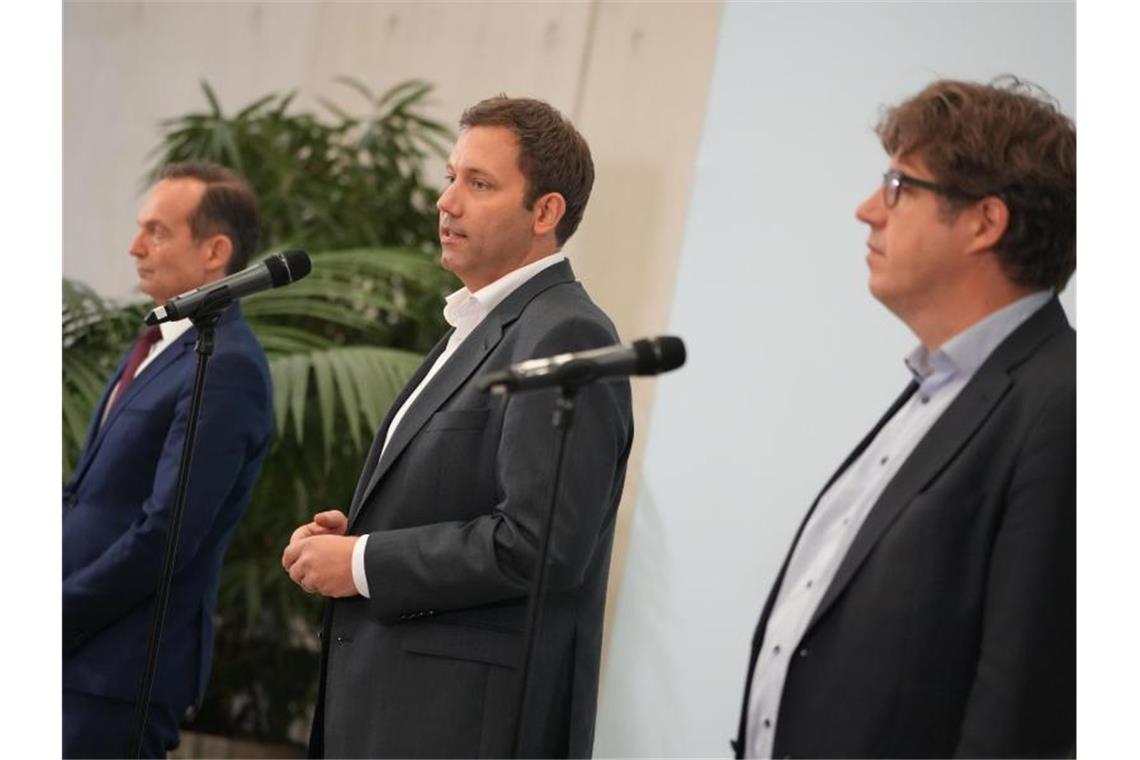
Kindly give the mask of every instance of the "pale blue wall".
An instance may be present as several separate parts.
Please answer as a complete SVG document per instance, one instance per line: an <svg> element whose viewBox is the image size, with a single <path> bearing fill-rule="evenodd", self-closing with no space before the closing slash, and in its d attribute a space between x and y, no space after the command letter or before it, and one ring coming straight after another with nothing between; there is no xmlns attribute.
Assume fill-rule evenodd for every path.
<svg viewBox="0 0 1140 760"><path fill-rule="evenodd" d="M660 379L624 581L615 605L613 635L600 704L596 753L601 756L725 756L736 724L752 627L799 521L824 481L909 379L900 359L916 341L866 290L865 227L854 219L854 208L877 184L887 162L872 131L881 105L899 101L938 76L985 80L1009 71L1042 85L1075 115L1075 15L1072 3L775 3L726 6L669 329L687 340L690 366ZM1075 279L1062 300L1073 316Z"/></svg>

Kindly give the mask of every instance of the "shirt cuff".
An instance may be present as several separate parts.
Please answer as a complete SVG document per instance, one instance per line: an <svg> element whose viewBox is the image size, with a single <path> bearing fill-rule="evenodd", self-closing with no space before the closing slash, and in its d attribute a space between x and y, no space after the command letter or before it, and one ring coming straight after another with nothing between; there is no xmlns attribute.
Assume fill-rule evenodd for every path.
<svg viewBox="0 0 1140 760"><path fill-rule="evenodd" d="M365 570L365 548L369 536L366 534L360 537L356 542L353 549L352 560L352 573L354 584L359 594L366 598L370 598L367 576Z"/></svg>

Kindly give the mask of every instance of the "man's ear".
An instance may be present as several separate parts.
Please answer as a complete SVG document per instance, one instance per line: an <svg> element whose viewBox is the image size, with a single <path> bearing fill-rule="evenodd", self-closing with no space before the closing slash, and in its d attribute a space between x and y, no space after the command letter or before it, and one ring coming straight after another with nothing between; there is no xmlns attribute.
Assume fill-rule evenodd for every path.
<svg viewBox="0 0 1140 760"><path fill-rule="evenodd" d="M991 195L983 198L975 204L971 218L971 231L973 238L970 248L972 252L989 251L995 249L1003 237L1009 226L1010 216L1009 208L1001 198L995 195Z"/></svg>
<svg viewBox="0 0 1140 760"><path fill-rule="evenodd" d="M554 232L566 211L566 203L564 198L560 193L552 192L539 197L534 204L533 212L534 216L533 231L536 236L543 236Z"/></svg>
<svg viewBox="0 0 1140 760"><path fill-rule="evenodd" d="M229 237L223 234L217 234L210 237L206 242L206 252L205 267L208 275L224 275L229 262L233 254L233 244Z"/></svg>

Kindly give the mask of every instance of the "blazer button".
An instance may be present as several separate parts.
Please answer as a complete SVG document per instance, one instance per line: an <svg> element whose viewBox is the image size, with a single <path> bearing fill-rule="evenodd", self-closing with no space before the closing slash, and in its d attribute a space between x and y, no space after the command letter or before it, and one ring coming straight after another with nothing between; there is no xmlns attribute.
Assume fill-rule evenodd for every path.
<svg viewBox="0 0 1140 760"><path fill-rule="evenodd" d="M805 648L801 648L798 653L799 658L800 657L804 657L808 656L808 650L805 646Z"/></svg>
<svg viewBox="0 0 1140 760"><path fill-rule="evenodd" d="M63 499L63 503L66 508L70 509L75 507L77 503L77 494L69 491L64 494Z"/></svg>

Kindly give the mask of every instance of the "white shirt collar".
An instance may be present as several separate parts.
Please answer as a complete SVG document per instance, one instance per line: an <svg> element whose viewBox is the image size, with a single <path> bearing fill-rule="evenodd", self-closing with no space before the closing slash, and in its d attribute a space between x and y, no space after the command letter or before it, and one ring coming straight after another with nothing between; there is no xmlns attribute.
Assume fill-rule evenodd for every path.
<svg viewBox="0 0 1140 760"><path fill-rule="evenodd" d="M564 253L557 252L514 270L473 293L464 287L447 296L443 314L449 325L456 327L473 319L480 320L489 313L516 289L540 272L567 259Z"/></svg>
<svg viewBox="0 0 1140 760"><path fill-rule="evenodd" d="M164 344L172 342L189 330L193 325L189 318L179 320L159 323L161 335L161 340Z"/></svg>

